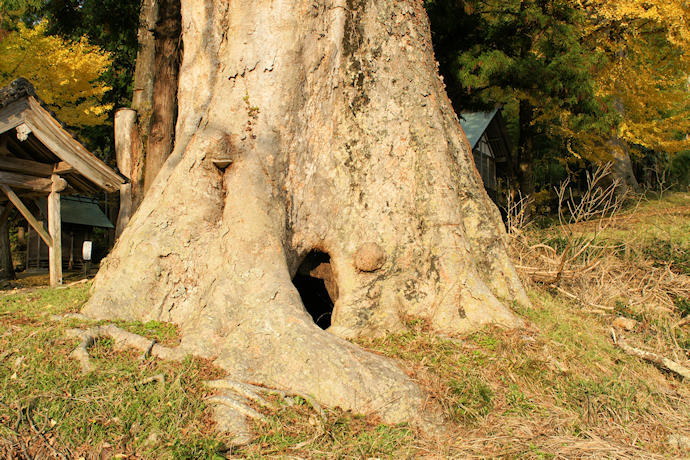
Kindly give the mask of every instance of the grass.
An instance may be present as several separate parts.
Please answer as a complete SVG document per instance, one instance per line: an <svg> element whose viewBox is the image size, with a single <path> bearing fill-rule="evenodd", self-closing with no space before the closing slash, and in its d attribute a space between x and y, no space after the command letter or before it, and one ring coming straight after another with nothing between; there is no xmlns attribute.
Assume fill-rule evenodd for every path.
<svg viewBox="0 0 690 460"><path fill-rule="evenodd" d="M197 359L189 359L180 363L164 363L151 359L143 360L135 353L113 351L111 340L100 340L90 349L97 371L81 377L78 364L68 356L77 342L65 338L64 329L80 324L73 320L64 323L50 321L50 315L77 311L89 296L88 286L83 286L61 290L41 289L27 293L0 298L0 421L0 439L21 439L30 457L55 454L53 448L72 458L100 455L148 458L190 458L187 454L194 451L194 458L210 458L221 446L223 439L212 433L212 423L203 400L206 393L200 382L219 373L207 363ZM149 323L136 325L131 323L127 328L163 342L170 341L174 330L167 325ZM165 387L154 384L136 385L139 380L161 373L165 376ZM49 446L51 440L56 447Z"/></svg>
<svg viewBox="0 0 690 460"><path fill-rule="evenodd" d="M529 286L532 308L514 307L528 325L519 331L491 327L460 337L441 337L430 332L423 321L410 320L408 332L357 344L395 360L429 394L429 406L441 411L448 420L443 432L432 435L406 425L389 426L372 417L367 417L327 408L324 419L302 398L273 399L278 410L263 410L268 422L253 424L254 441L247 446L231 448L227 437L213 432L213 423L204 399L208 393L200 382L221 375L210 363L193 358L177 364L141 358L137 353L114 351L110 340L99 340L90 350L97 371L81 377L78 364L68 357L77 342L65 338L65 328L86 326L81 320L51 321L49 316L78 311L89 296L88 284L59 290L38 289L0 297L0 453L24 448L29 457L58 458L56 450L71 458L315 458L332 459L401 458L674 458L690 456L668 441L674 435L690 437L690 390L687 383L615 348L610 336L611 323L618 315L638 320L635 330L624 333L628 342L690 365L690 327L677 327L679 320L690 313L688 298L676 297L670 309L656 303L640 307L621 294L611 300L611 309L595 310L551 287L534 284ZM614 257L632 266L654 253L658 264L666 264L674 257L671 267L681 266L687 255L688 196L668 195L664 202L645 203L622 217L599 237L604 241L625 242L630 248L611 244ZM179 341L178 331L166 323L117 323L121 327L174 347ZM542 240L565 244L556 229L543 229ZM157 374L165 375L165 385L136 383ZM677 271L675 280L686 276Z"/></svg>

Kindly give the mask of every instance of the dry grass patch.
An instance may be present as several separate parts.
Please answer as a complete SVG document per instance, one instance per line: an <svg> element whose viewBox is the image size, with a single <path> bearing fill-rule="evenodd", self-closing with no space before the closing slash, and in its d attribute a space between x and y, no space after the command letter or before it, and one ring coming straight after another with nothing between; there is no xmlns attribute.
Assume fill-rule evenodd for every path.
<svg viewBox="0 0 690 460"><path fill-rule="evenodd" d="M519 311L532 324L527 329L513 331L491 328L457 339L444 339L418 328L409 333L363 344L374 351L399 359L401 364L436 400L451 423L447 437L441 444L448 447L446 452L435 452L465 458L653 458L658 455L676 455L668 443L669 436L680 433L690 436L690 393L685 386L650 366L622 354L608 339L608 323L600 315L582 314L578 306L565 304L547 293L532 291L533 309Z"/></svg>

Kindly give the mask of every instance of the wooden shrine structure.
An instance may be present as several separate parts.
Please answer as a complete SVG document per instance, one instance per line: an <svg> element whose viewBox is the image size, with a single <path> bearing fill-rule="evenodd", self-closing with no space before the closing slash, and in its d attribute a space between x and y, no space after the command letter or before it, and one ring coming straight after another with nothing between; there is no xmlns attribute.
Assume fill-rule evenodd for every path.
<svg viewBox="0 0 690 460"><path fill-rule="evenodd" d="M62 284L61 209L60 194L72 194L91 195L101 190L116 192L127 182L126 178L113 170L87 150L46 107L45 103L38 97L33 87L26 79L20 78L0 90L0 191L0 203L4 208L0 217L0 222L4 222L9 216L11 210L16 207L49 248L50 286ZM25 201L47 196L48 227L47 231L25 205Z"/></svg>

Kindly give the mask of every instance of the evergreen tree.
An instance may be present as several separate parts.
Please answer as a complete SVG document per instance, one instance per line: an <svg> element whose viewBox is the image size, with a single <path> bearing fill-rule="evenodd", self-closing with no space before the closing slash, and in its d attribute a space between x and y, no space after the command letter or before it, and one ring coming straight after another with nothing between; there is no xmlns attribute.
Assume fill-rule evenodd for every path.
<svg viewBox="0 0 690 460"><path fill-rule="evenodd" d="M602 53L590 46L586 39L587 27L587 16L569 0L468 0L459 2L451 0L431 0L426 3L431 18L435 49L440 62L441 71L446 77L450 95L454 100L456 110L479 109L501 102L514 101L513 108L517 123L516 173L520 190L525 197L534 194L533 170L535 138L545 135L565 145L568 137L585 125L591 127L594 120L601 120L602 106L595 96L595 74L602 61Z"/></svg>

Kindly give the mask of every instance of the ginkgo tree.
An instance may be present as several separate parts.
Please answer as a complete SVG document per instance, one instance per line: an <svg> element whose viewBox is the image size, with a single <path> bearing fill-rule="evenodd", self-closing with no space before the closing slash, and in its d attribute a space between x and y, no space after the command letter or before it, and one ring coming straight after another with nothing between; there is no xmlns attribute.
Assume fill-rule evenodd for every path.
<svg viewBox="0 0 690 460"><path fill-rule="evenodd" d="M75 128L97 125L106 123L108 113L113 105L101 103L101 99L110 88L98 79L110 66L110 55L96 46L90 45L86 39L70 42L59 37L46 34L47 24L42 22L31 29L20 22L17 26L17 30L10 33L0 42L0 85L5 85L19 77L27 78L35 87L39 95L64 123Z"/></svg>
<svg viewBox="0 0 690 460"><path fill-rule="evenodd" d="M611 134L624 148L625 155L621 156L613 152L616 163L631 164L627 156L627 146L673 155L689 147L685 136L690 130L690 93L688 89L688 72L690 41L690 7L685 0L669 0L662 2L649 2L638 0L597 0L586 3L598 33L593 34L598 46L609 55L609 64L599 75L599 93L616 101L619 119Z"/></svg>
<svg viewBox="0 0 690 460"><path fill-rule="evenodd" d="M101 102L109 87L99 79L110 66L110 55L99 48L88 43L86 39L75 41L68 41L56 36L47 35L47 22L41 22L31 28L16 20L16 15L2 14L2 34L0 34L0 87L19 77L27 78L50 109L57 113L58 117L70 127L76 129L105 124L113 104L105 104ZM8 225L4 224L0 226L0 278L14 278L14 273L10 251ZM14 12L33 6L29 3L25 5L3 1L0 5L0 13L6 13L9 8L16 8Z"/></svg>

